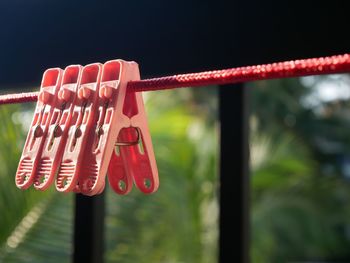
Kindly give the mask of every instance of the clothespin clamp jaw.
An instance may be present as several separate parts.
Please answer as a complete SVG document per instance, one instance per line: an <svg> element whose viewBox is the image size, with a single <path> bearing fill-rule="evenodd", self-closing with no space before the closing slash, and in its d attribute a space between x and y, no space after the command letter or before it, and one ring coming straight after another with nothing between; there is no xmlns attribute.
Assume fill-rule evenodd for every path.
<svg viewBox="0 0 350 263"><path fill-rule="evenodd" d="M38 163L43 147L43 142L46 137L50 121L55 107L57 103L57 93L61 83L62 70L58 68L51 68L44 72L37 104L34 115L27 137L25 144L16 174L15 179L17 187L22 189L26 189L32 185L35 175Z"/></svg>
<svg viewBox="0 0 350 263"><path fill-rule="evenodd" d="M52 183L54 181L57 170L62 158L64 147L66 143L68 132L70 125L78 84L81 74L82 66L78 65L69 65L64 71L61 84L57 96L57 104L49 124L48 133L45 139L43 150L39 162L37 171L35 175L34 186L37 190L46 190Z"/></svg>
<svg viewBox="0 0 350 263"><path fill-rule="evenodd" d="M77 96L73 103L73 109L68 136L59 167L55 184L56 184L56 189L61 192L79 191L78 180L80 175L90 169L96 169L88 163L88 160L84 163L86 153L91 151L91 142L94 124L96 116L96 104L98 96L102 64L98 63L93 63L83 67L80 80L78 85Z"/></svg>

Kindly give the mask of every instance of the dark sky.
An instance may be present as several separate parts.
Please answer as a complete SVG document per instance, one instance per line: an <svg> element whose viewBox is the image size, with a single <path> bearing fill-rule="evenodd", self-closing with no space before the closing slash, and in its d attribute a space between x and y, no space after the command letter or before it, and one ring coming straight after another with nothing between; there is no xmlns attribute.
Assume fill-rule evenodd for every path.
<svg viewBox="0 0 350 263"><path fill-rule="evenodd" d="M134 60L140 63L141 73L146 76L228 67L253 63L269 62L274 60L326 55L349 52L349 8L345 5L346 1L333 1L324 6L319 3L306 5L301 1L263 1L259 0L235 1L182 0L174 1L157 0L141 1L63 1L32 0L34 1L7 0L0 2L0 86L28 83L39 83L42 73L47 67L64 66L75 63L84 64L118 58Z"/></svg>

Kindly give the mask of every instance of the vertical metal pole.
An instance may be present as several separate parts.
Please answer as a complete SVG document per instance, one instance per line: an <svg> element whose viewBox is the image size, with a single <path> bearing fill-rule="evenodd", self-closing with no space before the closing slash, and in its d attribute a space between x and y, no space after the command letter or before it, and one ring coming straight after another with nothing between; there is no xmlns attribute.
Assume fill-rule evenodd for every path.
<svg viewBox="0 0 350 263"><path fill-rule="evenodd" d="M247 91L242 84L236 84L234 85L224 85L220 87L220 118L221 122L220 153L220 213L219 262L230 262L249 263L249 225L250 220L249 215L249 153L248 140L249 136L248 121L248 96Z"/></svg>
<svg viewBox="0 0 350 263"><path fill-rule="evenodd" d="M75 210L74 233L74 242L73 263L100 263L104 262L103 258L104 250L104 227L105 205L105 196L104 193L96 196L90 197L79 194L76 195L75 200Z"/></svg>

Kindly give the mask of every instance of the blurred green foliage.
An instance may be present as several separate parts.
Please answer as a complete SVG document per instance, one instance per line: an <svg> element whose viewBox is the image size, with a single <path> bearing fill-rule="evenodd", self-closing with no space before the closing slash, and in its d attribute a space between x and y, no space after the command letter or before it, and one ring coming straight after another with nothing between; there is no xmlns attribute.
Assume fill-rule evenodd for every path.
<svg viewBox="0 0 350 263"><path fill-rule="evenodd" d="M251 140L252 191L252 263L308 262L334 262L340 260L349 263L350 255L348 248L350 244L350 196L349 173L347 161L350 150L349 133L350 120L347 114L350 105L347 93L336 95L345 84L350 93L349 77L345 75L339 76L311 77L304 79L286 79L256 82L248 85L252 89ZM329 94L324 94L327 88Z"/></svg>
<svg viewBox="0 0 350 263"><path fill-rule="evenodd" d="M148 116L160 177L160 187L157 193L146 196L136 189L126 196L118 196L107 186L105 258L107 262L175 262L215 262L217 257L217 219L218 215L217 198L217 165L218 145L216 107L216 89L204 89L205 95L185 90L161 92L145 94ZM33 106L1 106L0 111L1 124L0 129L0 161L1 165L0 170L0 262L70 262L72 250L73 194L60 194L52 189L46 192L40 192L32 190L20 191L15 187L14 178L27 127L23 128L21 124L31 118Z"/></svg>

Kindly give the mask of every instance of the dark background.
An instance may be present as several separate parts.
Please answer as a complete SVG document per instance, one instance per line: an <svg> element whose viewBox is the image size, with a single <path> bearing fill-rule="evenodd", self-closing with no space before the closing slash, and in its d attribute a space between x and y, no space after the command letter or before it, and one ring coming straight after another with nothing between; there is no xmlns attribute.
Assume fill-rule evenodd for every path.
<svg viewBox="0 0 350 263"><path fill-rule="evenodd" d="M21 87L25 85L37 85L40 81L42 73L46 68L59 66L63 68L70 64L85 64L117 58L136 61L140 64L141 72L144 77L246 65L301 58L324 56L349 52L350 43L349 32L349 7L346 1L328 1L324 4L320 1L261 1L257 0L215 1L202 0L190 1L166 1L162 0L144 1L53 1L36 0L29 2L15 0L0 3L0 87ZM221 147L221 180L220 263L229 258L229 262L248 262L248 233L249 223L247 198L249 187L247 167L247 136L248 132L246 103L246 95L241 84L234 89L220 89ZM240 216L232 215L231 208ZM234 243L240 244L232 249ZM233 177L232 173L242 176Z"/></svg>
<svg viewBox="0 0 350 263"><path fill-rule="evenodd" d="M40 82L42 72L49 67L64 66L75 63L84 64L116 58L134 60L140 63L143 76L151 76L267 62L282 59L290 59L337 54L348 52L350 47L349 34L349 8L345 1L329 1L323 4L319 1L261 1L257 0L239 1L210 1L206 0L184 1L166 1L162 0L142 1L48 1L41 0L28 1L13 0L0 2L0 85L36 84Z"/></svg>

